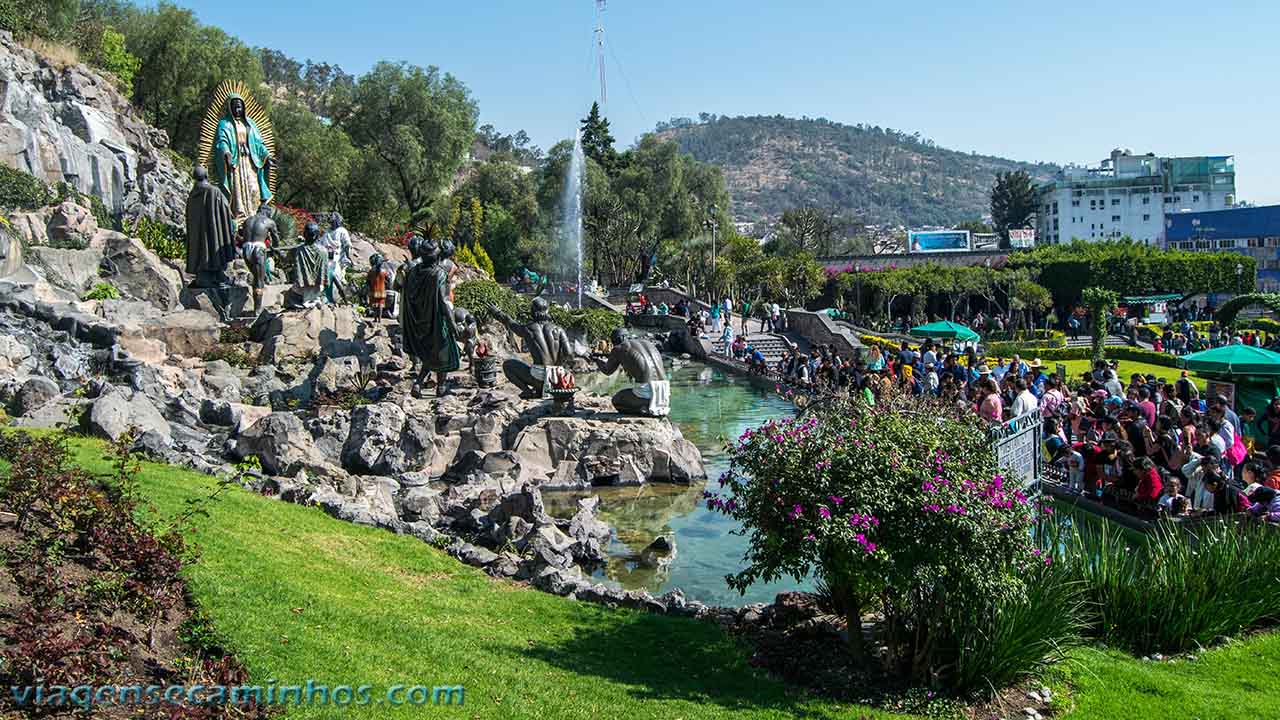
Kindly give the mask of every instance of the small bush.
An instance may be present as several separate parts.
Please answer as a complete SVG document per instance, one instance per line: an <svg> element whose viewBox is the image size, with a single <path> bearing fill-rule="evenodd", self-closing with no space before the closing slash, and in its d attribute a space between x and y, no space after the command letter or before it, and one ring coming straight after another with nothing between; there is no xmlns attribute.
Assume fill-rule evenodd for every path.
<svg viewBox="0 0 1280 720"><path fill-rule="evenodd" d="M115 300L121 297L119 290L109 283L105 282L100 282L82 296L82 300Z"/></svg>
<svg viewBox="0 0 1280 720"><path fill-rule="evenodd" d="M134 224L132 235L142 241L145 247L164 259L177 260L186 259L186 247L185 230L141 215Z"/></svg>
<svg viewBox="0 0 1280 720"><path fill-rule="evenodd" d="M529 317L530 299L526 296L516 293L492 280L469 280L459 284L454 290L454 301L456 306L466 309L474 316L481 326L494 318L488 308L492 303L508 315L520 321L527 321Z"/></svg>
<svg viewBox="0 0 1280 720"><path fill-rule="evenodd" d="M579 334L591 345L602 339L608 339L616 328L623 326L625 321L621 314L600 308L586 308L578 310L571 310L552 305L550 312L553 320L569 331Z"/></svg>
<svg viewBox="0 0 1280 720"><path fill-rule="evenodd" d="M207 362L221 360L227 362L230 366L245 368L252 367L255 363L248 353L237 347L228 345L219 345L207 351L203 356L203 360Z"/></svg>
<svg viewBox="0 0 1280 720"><path fill-rule="evenodd" d="M0 208L8 210L32 210L44 207L54 202L56 198L54 190L40 179L28 173L0 164Z"/></svg>

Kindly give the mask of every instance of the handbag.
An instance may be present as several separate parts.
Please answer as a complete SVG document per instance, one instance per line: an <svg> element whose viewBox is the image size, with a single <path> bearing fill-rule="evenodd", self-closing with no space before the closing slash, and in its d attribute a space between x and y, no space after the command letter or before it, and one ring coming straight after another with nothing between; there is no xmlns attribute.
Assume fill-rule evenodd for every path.
<svg viewBox="0 0 1280 720"><path fill-rule="evenodd" d="M1233 437L1233 443L1224 455L1233 467L1238 465L1245 460L1248 454L1247 450L1241 438L1241 433L1236 433Z"/></svg>

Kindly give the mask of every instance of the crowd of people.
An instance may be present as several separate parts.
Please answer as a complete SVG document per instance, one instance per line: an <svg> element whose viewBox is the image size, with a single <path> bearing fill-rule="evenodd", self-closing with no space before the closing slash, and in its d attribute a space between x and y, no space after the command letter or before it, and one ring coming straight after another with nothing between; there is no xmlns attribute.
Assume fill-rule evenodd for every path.
<svg viewBox="0 0 1280 720"><path fill-rule="evenodd" d="M1280 397L1272 401L1259 418L1251 409L1237 414L1223 395L1205 397L1185 370L1172 381L1149 374L1132 373L1124 381L1118 364L1101 362L1077 378L1065 378L1048 371L1038 359L1028 361L1016 355L987 362L970 349L960 352L932 340L920 346L873 346L853 358L831 345L815 345L806 353L792 347L779 362L769 365L747 345L741 347L752 369L808 395L849 394L871 404L890 391L933 396L963 406L994 426L1030 414L1039 416L1052 476L1069 490L1140 516L1247 513L1280 523Z"/></svg>

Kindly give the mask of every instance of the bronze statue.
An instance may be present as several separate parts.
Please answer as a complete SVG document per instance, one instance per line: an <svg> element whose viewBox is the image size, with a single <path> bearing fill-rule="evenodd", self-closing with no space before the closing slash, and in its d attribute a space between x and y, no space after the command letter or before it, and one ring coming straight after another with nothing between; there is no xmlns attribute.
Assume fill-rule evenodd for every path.
<svg viewBox="0 0 1280 720"><path fill-rule="evenodd" d="M243 240L241 251L251 274L254 309L255 316L261 311L263 293L268 277L268 260L273 247L278 247L280 242L279 231L272 217L272 208L264 202L256 214L247 219L241 229Z"/></svg>
<svg viewBox="0 0 1280 720"><path fill-rule="evenodd" d="M560 369L569 366L573 357L572 343L566 331L550 319L548 300L536 296L531 303L531 323L520 325L493 304L489 306L490 313L510 330L522 338L533 360L532 365L511 357L503 363L503 371L508 380L520 388L522 398L542 398L548 376L547 368Z"/></svg>
<svg viewBox="0 0 1280 720"><path fill-rule="evenodd" d="M666 376L662 356L654 344L646 340L628 337L622 329L618 327L612 335L612 349L606 358L595 358L598 370L605 374L612 374L620 367L637 385L631 388L624 388L612 396L613 407L623 414L659 417L669 415L670 385Z"/></svg>
<svg viewBox="0 0 1280 720"><path fill-rule="evenodd" d="M456 342L459 332L448 298L448 279L446 270L439 265L439 246L431 239L419 244L420 262L409 270L404 280L404 292L401 301L401 328L404 346L411 358L421 361L422 367L416 383L419 388L425 386L431 372L435 372L437 377L437 396L443 396L449 393L447 374L460 368L459 350Z"/></svg>
<svg viewBox="0 0 1280 720"><path fill-rule="evenodd" d="M311 307L321 300L323 291L328 260L328 255L325 249L319 245L321 232L317 223L311 222L304 227L303 242L293 249L293 284L290 289L286 303L286 307Z"/></svg>
<svg viewBox="0 0 1280 720"><path fill-rule="evenodd" d="M191 287L212 290L211 298L223 322L228 320L228 292L229 280L226 273L227 266L236 257L235 222L225 195L209 181L207 170L202 166L195 166L193 173L195 183L186 202L186 271L193 276Z"/></svg>

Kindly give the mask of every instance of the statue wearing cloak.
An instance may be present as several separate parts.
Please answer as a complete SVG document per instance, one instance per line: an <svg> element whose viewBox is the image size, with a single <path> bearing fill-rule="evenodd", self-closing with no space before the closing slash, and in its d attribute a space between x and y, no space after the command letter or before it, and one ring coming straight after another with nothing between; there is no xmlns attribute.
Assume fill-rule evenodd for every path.
<svg viewBox="0 0 1280 720"><path fill-rule="evenodd" d="M455 331L451 307L448 302L448 277L446 269L438 264L433 248L423 261L411 268L405 278L403 295L401 299L402 329L405 349L410 355L423 363L423 374L429 371L444 373L458 370L460 366L460 352L455 340Z"/></svg>
<svg viewBox="0 0 1280 720"><path fill-rule="evenodd" d="M195 277L194 286L199 287L213 287L226 283L225 269L236 256L235 223L227 198L209 181L206 169L198 165L194 171L195 183L189 195L186 205L186 222L187 238L186 271Z"/></svg>
<svg viewBox="0 0 1280 720"><path fill-rule="evenodd" d="M240 220L252 215L261 204L272 199L268 181L270 154L261 132L254 120L246 115L243 98L236 92L227 96L223 115L217 126L213 155L214 177L229 199L233 215Z"/></svg>

